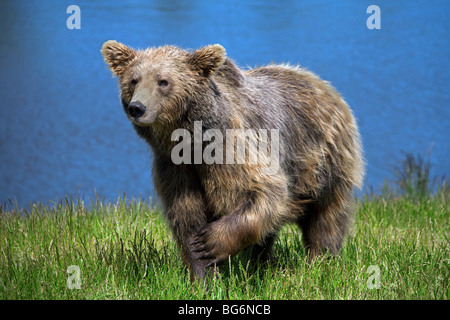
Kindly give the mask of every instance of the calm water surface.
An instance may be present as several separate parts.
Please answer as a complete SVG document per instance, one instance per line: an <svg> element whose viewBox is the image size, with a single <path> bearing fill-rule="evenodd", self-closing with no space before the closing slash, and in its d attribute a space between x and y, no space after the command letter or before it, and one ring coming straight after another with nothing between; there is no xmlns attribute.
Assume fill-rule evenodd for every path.
<svg viewBox="0 0 450 320"><path fill-rule="evenodd" d="M137 48L173 44L186 48L195 48L213 43L220 43L227 49L227 53L243 68L258 66L272 62L299 64L315 72L333 84L342 94L354 111L361 131L367 163L367 174L364 188L380 189L385 178L392 178L392 167L402 159L402 151L424 153L432 146L433 174L450 176L450 91L449 1L376 1L381 9L381 30L368 30L366 9L373 1L174 1L24 1L0 1L0 205L12 198L22 206L37 201L48 202L79 193L90 199L96 194L107 200L115 200L120 192L132 197L154 197L150 171L152 155L145 143L137 138L120 105L117 82L106 68L99 51L103 41L115 39ZM67 30L67 7L75 2L81 8L81 30Z"/></svg>

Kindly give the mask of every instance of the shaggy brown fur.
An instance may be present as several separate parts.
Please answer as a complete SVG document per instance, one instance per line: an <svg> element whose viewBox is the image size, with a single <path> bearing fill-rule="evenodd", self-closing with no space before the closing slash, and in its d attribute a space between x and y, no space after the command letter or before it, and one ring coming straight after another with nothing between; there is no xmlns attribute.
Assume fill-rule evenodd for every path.
<svg viewBox="0 0 450 320"><path fill-rule="evenodd" d="M266 256L278 231L286 222L296 222L303 232L303 239L311 257L324 252L337 253L340 249L353 214L353 189L361 186L364 172L360 139L356 123L349 107L332 86L309 71L288 65L273 65L245 71L241 70L227 57L223 46L213 45L189 52L173 46L135 50L115 41L106 41L100 51L115 76L119 76L122 104L137 133L148 142L154 152L153 175L155 188L163 203L165 215L182 252L183 260L191 271L191 277L204 277L210 266L218 265L250 245L254 245L254 256ZM269 176L263 173L264 164L175 164L171 161L171 150L179 142L170 140L174 129L184 128L194 133L194 121L202 121L202 132L212 128L222 130L224 138L226 129L279 129L279 171ZM137 116L131 109L137 105L142 112ZM224 143L224 152L234 147ZM247 138L237 134L237 140Z"/></svg>

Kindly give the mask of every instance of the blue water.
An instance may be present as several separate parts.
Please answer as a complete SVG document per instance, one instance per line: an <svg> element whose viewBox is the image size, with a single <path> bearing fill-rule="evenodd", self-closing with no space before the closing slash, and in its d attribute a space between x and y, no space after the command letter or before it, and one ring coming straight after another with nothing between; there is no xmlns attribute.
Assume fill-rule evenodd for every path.
<svg viewBox="0 0 450 320"><path fill-rule="evenodd" d="M138 138L123 112L120 103L117 83L105 66L99 51L104 40L115 39L137 48L173 44L186 48L195 48L219 42L242 68L252 67L274 62L288 62L306 67L332 83L342 94L352 108L360 126L367 164L367 173L364 189L380 190L385 178L392 178L392 167L403 158L402 152L424 153L431 147L432 175L450 175L450 90L450 44L449 1L331 1L177 1L173 0L139 1L37 1L0 1L0 204L15 198L21 207L37 201L48 203L72 194L92 198L96 195L107 200L115 200L120 192L132 197L155 197L150 173L152 156L150 149ZM367 7L376 3L381 9L381 30L370 30L366 27ZM68 30L66 8L73 3L81 8L81 30Z"/></svg>

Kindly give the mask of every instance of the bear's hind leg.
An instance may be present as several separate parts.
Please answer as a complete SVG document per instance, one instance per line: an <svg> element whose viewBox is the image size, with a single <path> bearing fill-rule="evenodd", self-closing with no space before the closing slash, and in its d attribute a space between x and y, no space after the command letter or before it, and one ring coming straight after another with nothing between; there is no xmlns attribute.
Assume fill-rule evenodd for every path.
<svg viewBox="0 0 450 320"><path fill-rule="evenodd" d="M303 234L303 241L308 252L310 261L316 256L327 252L333 255L337 254L340 250L348 230L351 219L353 216L353 207L350 199L343 199L336 202L331 201L325 204L319 202L310 204L307 211L298 222Z"/></svg>

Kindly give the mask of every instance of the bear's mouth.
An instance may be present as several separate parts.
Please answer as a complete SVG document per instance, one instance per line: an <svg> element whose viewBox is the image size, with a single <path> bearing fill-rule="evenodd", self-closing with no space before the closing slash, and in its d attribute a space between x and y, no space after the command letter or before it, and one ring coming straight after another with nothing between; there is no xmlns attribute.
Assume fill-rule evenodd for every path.
<svg viewBox="0 0 450 320"><path fill-rule="evenodd" d="M153 124L157 119L157 113L155 112L151 112L147 111L146 113L141 116L137 117L132 117L134 116L128 115L128 116L130 120L134 125L142 127L147 127L153 125Z"/></svg>

